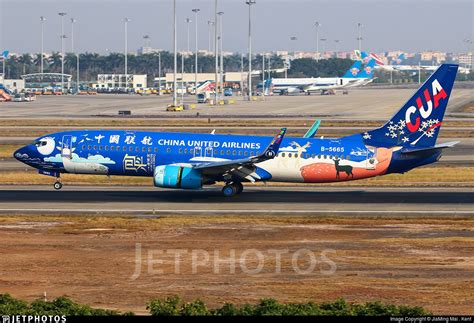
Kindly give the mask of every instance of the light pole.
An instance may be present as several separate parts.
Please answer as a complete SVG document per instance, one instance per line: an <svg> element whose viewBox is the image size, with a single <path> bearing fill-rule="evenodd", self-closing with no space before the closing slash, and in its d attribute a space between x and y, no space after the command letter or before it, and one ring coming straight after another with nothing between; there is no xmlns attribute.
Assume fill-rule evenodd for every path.
<svg viewBox="0 0 474 323"><path fill-rule="evenodd" d="M363 27L362 23L359 22L357 25L358 27L358 38L357 36L358 44L358 48L359 52L360 52L362 48L361 44L362 40L361 29Z"/></svg>
<svg viewBox="0 0 474 323"><path fill-rule="evenodd" d="M173 84L173 106L177 106L177 91L176 93L177 87L176 77L177 69L177 38L176 17L176 0L174 0L173 3L173 39L174 45L173 43L174 57L174 63Z"/></svg>
<svg viewBox="0 0 474 323"><path fill-rule="evenodd" d="M214 24L214 22L210 20L208 22L208 42L209 40L208 49L209 54L211 51L211 35L212 27Z"/></svg>
<svg viewBox="0 0 474 323"><path fill-rule="evenodd" d="M319 48L319 27L322 26L319 22L315 22L316 34L316 48L317 56L316 54L317 59L318 61L320 57Z"/></svg>
<svg viewBox="0 0 474 323"><path fill-rule="evenodd" d="M323 42L323 53L327 52L326 51L326 43L327 39L325 38L321 38L320 41Z"/></svg>
<svg viewBox="0 0 474 323"><path fill-rule="evenodd" d="M46 20L47 19L43 16L40 17L41 25L41 58L40 67L41 79L43 79L44 65L44 23Z"/></svg>
<svg viewBox="0 0 474 323"><path fill-rule="evenodd" d="M218 4L218 0L215 0L215 15L214 19L215 23L214 28L214 45L215 65L215 100L214 104L217 105L218 97L218 38L218 10L217 12Z"/></svg>
<svg viewBox="0 0 474 323"><path fill-rule="evenodd" d="M190 50L190 23L193 21L189 18L186 18L187 28L187 52L191 51Z"/></svg>
<svg viewBox="0 0 474 323"><path fill-rule="evenodd" d="M251 74L252 68L252 55L251 28L251 9L252 5L256 4L256 0L247 0L246 3L249 7L249 24L248 37L249 65L248 86L249 100L253 99L252 98L252 72Z"/></svg>
<svg viewBox="0 0 474 323"><path fill-rule="evenodd" d="M296 59L296 46L292 46L293 52L293 59ZM290 39L291 41L295 41L296 44L297 38L296 36L295 36L291 36Z"/></svg>
<svg viewBox="0 0 474 323"><path fill-rule="evenodd" d="M338 52L339 48L338 50L338 45L340 41L341 40L336 39L334 40L335 44L335 51L334 49L335 53L335 57L337 58L338 56Z"/></svg>
<svg viewBox="0 0 474 323"><path fill-rule="evenodd" d="M224 80L223 57L223 31L222 24L223 16L224 12L220 11L222 12L218 12L219 18L219 31L220 37L219 35L220 45L220 85L221 97L225 96L224 95L224 89L223 84Z"/></svg>
<svg viewBox="0 0 474 323"><path fill-rule="evenodd" d="M68 13L63 12L59 12L58 15L61 16L61 37L60 35L61 41L61 92L64 93L64 40L66 37L64 34L64 16Z"/></svg>
<svg viewBox="0 0 474 323"><path fill-rule="evenodd" d="M197 22L198 18L198 12L201 10L197 8L191 10L195 13L195 82L194 86L195 84L194 90L195 88L195 95L197 95L198 74L198 26Z"/></svg>
<svg viewBox="0 0 474 323"><path fill-rule="evenodd" d="M72 18L71 19L71 51L74 55L74 25L77 21L76 19ZM79 93L79 53L77 53L76 56L76 74L77 72L76 81L76 93Z"/></svg>
<svg viewBox="0 0 474 323"><path fill-rule="evenodd" d="M159 84L158 95L161 96L161 52L158 52L158 72Z"/></svg>
<svg viewBox="0 0 474 323"><path fill-rule="evenodd" d="M131 20L127 17L126 17L123 19L124 23L124 63L125 83L125 87L127 93L128 91L128 44L128 24Z"/></svg>
<svg viewBox="0 0 474 323"><path fill-rule="evenodd" d="M264 100L265 92L265 53L262 53L262 97Z"/></svg>
<svg viewBox="0 0 474 323"><path fill-rule="evenodd" d="M244 64L244 55L242 52L241 57L241 82L240 89L242 97L244 96L243 88L244 82L243 74Z"/></svg>

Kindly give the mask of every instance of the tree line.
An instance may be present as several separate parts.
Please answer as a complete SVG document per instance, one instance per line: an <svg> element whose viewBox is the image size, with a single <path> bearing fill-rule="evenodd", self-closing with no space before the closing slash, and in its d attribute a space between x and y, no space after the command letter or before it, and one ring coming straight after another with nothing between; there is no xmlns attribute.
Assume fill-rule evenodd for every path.
<svg viewBox="0 0 474 323"><path fill-rule="evenodd" d="M400 317L432 315L422 307L385 304L379 301L367 302L362 304L350 303L341 298L332 302L316 303L312 302L300 303L281 303L271 298L262 299L256 304L246 304L239 306L232 303L226 303L219 308L210 309L204 302L198 299L190 302L185 302L177 296L171 296L164 299L155 299L148 304L147 308L152 316L265 316L297 315L316 316L402 316ZM40 299L30 303L14 298L8 294L0 294L0 315L34 315L59 316L63 315L70 316L102 316L135 315L131 312L122 313L114 310L96 309L86 305L79 304L65 297L60 297L50 301Z"/></svg>
<svg viewBox="0 0 474 323"><path fill-rule="evenodd" d="M80 79L85 82L95 82L98 74L124 74L124 53L111 53L107 55L86 52L79 54L80 68ZM294 59L287 73L289 77L321 77L342 75L353 62L347 59L334 58L316 61L310 58ZM154 77L158 76L160 55L161 57L161 76L173 72L173 52L161 51L163 52L138 55L127 55L127 73L132 74L146 74L151 83ZM22 75L40 72L41 62L41 53L33 55L26 53L18 56L11 56L6 60L5 73L7 79L18 79ZM240 53L224 56L224 71L229 72L240 72L243 66L244 71L248 71L248 57L244 56L242 60ZM43 60L43 72L48 73L60 73L62 61L60 52L54 52ZM265 57L265 70L280 70L280 73L272 72L271 77L284 77L283 69L285 65L282 56L273 55ZM198 55L198 73L215 73L215 57L208 55ZM66 53L64 59L64 73L73 75L74 80L77 73L77 59L76 54ZM190 73L194 72L195 55L184 56L184 72ZM262 55L258 54L252 58L252 70L262 70ZM181 55L178 55L178 73L181 73Z"/></svg>

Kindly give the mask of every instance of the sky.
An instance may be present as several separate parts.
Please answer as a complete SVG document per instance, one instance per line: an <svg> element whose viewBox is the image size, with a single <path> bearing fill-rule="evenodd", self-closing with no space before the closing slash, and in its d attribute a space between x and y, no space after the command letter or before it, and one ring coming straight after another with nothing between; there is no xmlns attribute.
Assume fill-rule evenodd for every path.
<svg viewBox="0 0 474 323"><path fill-rule="evenodd" d="M326 38L326 42L320 41L320 49L349 51L357 48L358 22L362 23L362 49L377 52L396 50L415 52L427 50L454 52L466 52L469 46L464 40L474 40L474 0L256 0L256 4L252 6L252 52L283 50L316 51L316 21L320 22L319 39ZM0 0L0 51L7 49L14 53L40 52L40 16L46 17L44 28L44 52L60 51L61 19L57 12L66 12L64 23L66 36L65 51L71 51L71 18L76 19L74 41L75 50L102 53L124 51L124 17L128 17L128 52L133 52L144 44L143 35L149 35L152 48L173 50L173 0ZM187 49L187 27L186 18L191 18L190 29L190 48L194 51L195 19L192 8L199 8L198 19L198 49L209 49L208 20L214 20L214 0L177 0L178 50ZM243 0L218 0L218 11L224 11L222 22L224 51L248 52L248 7Z"/></svg>

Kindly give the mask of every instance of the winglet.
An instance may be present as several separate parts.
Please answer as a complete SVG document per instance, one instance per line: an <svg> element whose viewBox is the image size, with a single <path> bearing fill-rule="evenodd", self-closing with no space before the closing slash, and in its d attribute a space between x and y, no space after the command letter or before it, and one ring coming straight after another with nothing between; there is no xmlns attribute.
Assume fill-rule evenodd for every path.
<svg viewBox="0 0 474 323"><path fill-rule="evenodd" d="M275 136L269 145L262 154L264 156L268 159L272 159L273 158L277 155L280 145L287 130L287 128L281 128L280 132Z"/></svg>

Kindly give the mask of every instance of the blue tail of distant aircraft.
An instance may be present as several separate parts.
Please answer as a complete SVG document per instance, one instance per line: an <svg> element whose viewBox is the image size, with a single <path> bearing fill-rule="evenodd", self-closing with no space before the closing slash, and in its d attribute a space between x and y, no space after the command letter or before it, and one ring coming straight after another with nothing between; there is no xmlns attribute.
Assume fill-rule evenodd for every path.
<svg viewBox="0 0 474 323"><path fill-rule="evenodd" d="M395 62L398 65L402 63L406 58L405 54L404 53L400 53Z"/></svg>
<svg viewBox="0 0 474 323"><path fill-rule="evenodd" d="M370 60L361 70L357 76L357 78L372 78L374 73L374 67L376 63L376 60L374 59L370 59Z"/></svg>
<svg viewBox="0 0 474 323"><path fill-rule="evenodd" d="M342 77L345 78L356 78L358 75L361 69L362 65L361 61L358 60L353 63L353 64L349 69Z"/></svg>
<svg viewBox="0 0 474 323"><path fill-rule="evenodd" d="M426 147L432 147L435 145L458 69L458 65L454 64L442 64L423 84L418 90L388 122L383 127L364 133L364 139L368 145L379 147L386 147L401 146L407 149L418 149Z"/></svg>
<svg viewBox="0 0 474 323"><path fill-rule="evenodd" d="M9 52L10 51L6 50L2 52L1 57L5 59L6 58L8 57L9 53Z"/></svg>

